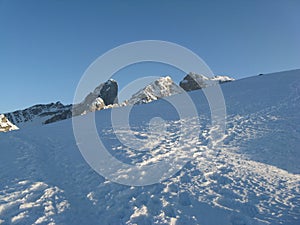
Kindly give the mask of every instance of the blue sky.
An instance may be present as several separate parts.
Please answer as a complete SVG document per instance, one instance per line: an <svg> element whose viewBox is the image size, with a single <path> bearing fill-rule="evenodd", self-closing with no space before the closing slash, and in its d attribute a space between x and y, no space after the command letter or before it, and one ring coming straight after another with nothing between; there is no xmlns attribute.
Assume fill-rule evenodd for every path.
<svg viewBox="0 0 300 225"><path fill-rule="evenodd" d="M210 67L215 74L222 74L240 78L259 74L300 68L300 31L299 27L300 17L300 0L274 0L198 1L124 1L44 0L28 0L24 1L8 0L0 0L0 56L1 96L0 113L23 108L39 103L55 102L59 100L65 103L71 103L77 84L87 67L98 57L110 49L129 42L141 40L161 40L173 42L188 48L200 56ZM138 76L148 76L173 75L176 81L180 80L181 73L173 68L156 64L144 66L139 66L135 68L125 69L115 76L120 79L120 87Z"/></svg>

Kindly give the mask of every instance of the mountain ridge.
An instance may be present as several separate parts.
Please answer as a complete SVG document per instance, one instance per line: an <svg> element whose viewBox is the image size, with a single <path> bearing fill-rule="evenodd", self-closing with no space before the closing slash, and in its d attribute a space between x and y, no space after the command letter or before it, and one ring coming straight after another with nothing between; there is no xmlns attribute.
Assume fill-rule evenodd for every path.
<svg viewBox="0 0 300 225"><path fill-rule="evenodd" d="M82 102L75 104L64 105L60 102L45 104L38 104L22 110L17 110L13 112L5 113L5 116L14 124L21 128L26 126L47 124L70 118L74 116L82 115L87 113L110 108L126 106L127 105L143 104L176 94L180 94L184 91L194 90L208 87L215 84L215 82L222 83L235 80L226 76L216 76L212 78L206 78L205 76L194 73L189 73L180 84L189 76L194 76L189 81L194 78L195 80L193 84L195 87L195 81L198 86L191 89L187 88L182 88L175 83L170 76L162 77L158 78L156 81L152 82L133 94L131 98L120 103L118 103L118 85L115 80L111 79L99 85L82 100ZM197 82L203 84L202 86L197 84Z"/></svg>

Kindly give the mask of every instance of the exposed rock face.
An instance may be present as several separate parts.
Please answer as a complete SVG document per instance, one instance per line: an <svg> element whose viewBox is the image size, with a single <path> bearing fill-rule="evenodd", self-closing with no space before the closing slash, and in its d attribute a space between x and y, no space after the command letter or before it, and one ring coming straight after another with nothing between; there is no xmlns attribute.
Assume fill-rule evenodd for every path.
<svg viewBox="0 0 300 225"><path fill-rule="evenodd" d="M98 90L99 92L98 98L99 97L103 100L105 105L109 105L113 104L118 103L118 97L117 99L118 93L118 85L116 81L111 79L109 80L103 84L99 86L101 88L96 88L97 92Z"/></svg>
<svg viewBox="0 0 300 225"><path fill-rule="evenodd" d="M34 122L37 124L42 124L46 121L49 120L54 117L55 118L66 111L70 111L71 109L71 105L64 105L60 102L55 102L57 103L44 104L40 104L27 108L23 110L18 110L10 113L6 113L5 115L12 123L17 125L18 127L22 127L31 124Z"/></svg>
<svg viewBox="0 0 300 225"><path fill-rule="evenodd" d="M64 120L72 117L72 113L71 109L65 109L67 110L63 111L62 112L55 115L49 119L45 120L44 123L45 124L47 124L55 122L62 120Z"/></svg>
<svg viewBox="0 0 300 225"><path fill-rule="evenodd" d="M174 83L172 79L168 76L160 78L159 79L151 83L144 88L139 91L130 98L126 103L127 105L142 104L151 102L151 101L159 99L176 94L182 93L184 90Z"/></svg>
<svg viewBox="0 0 300 225"><path fill-rule="evenodd" d="M5 132L9 131L14 130L20 129L19 128L10 122L5 116L6 115L0 114L0 132Z"/></svg>
<svg viewBox="0 0 300 225"><path fill-rule="evenodd" d="M59 102L47 104L41 104L30 107L23 110L20 110L5 114L5 116L12 124L15 124L19 127L23 127L32 124L38 125L39 124L46 124L70 118L73 116L81 115L86 113L109 108L119 107L123 106L148 103L152 101L176 94L182 93L184 90L187 91L195 90L207 87L217 83L215 82L222 83L231 81L235 79L225 76L217 76L210 78L194 73L189 73L180 83L180 87L174 83L170 77L168 76L160 78L139 91L128 100L120 104L118 102L118 85L116 81L111 79L97 86L94 91L88 94L82 102L74 105L64 105Z"/></svg>
<svg viewBox="0 0 300 225"><path fill-rule="evenodd" d="M87 113L87 112L91 112L105 108L105 106L116 104L118 103L118 97L117 99L118 91L118 86L117 82L111 79L106 82L101 84L97 87L96 87L94 91L88 94L82 102L73 106L73 116L81 115Z"/></svg>
<svg viewBox="0 0 300 225"><path fill-rule="evenodd" d="M222 83L233 81L234 81L234 79L227 76L215 76L211 78L209 78L203 75L197 74L192 72L187 75L184 78L180 83L179 85L186 91L190 91L204 88L215 85L217 83L221 84Z"/></svg>
<svg viewBox="0 0 300 225"><path fill-rule="evenodd" d="M145 104L159 99L184 92L184 90L174 83L172 79L168 76L164 77L162 77L156 80L134 94L132 96L129 100L125 100L125 101L121 103L117 103L106 105L103 108L104 109L114 108L119 107L123 107L129 105ZM82 102L89 102L86 100ZM102 103L101 105L100 103L101 107L102 108ZM89 107L84 107L87 108Z"/></svg>
<svg viewBox="0 0 300 225"><path fill-rule="evenodd" d="M189 74L185 76L183 80L179 84L181 88L182 88L186 91L196 90L199 89L204 88L208 86L207 84L209 80L206 76L197 74L195 73L189 73Z"/></svg>
<svg viewBox="0 0 300 225"><path fill-rule="evenodd" d="M47 104L41 104L30 107L23 110L19 110L11 113L6 113L5 116L14 124L18 125L18 127L23 127L29 125L35 125L46 124L51 123L70 118L73 116L84 114L88 112L91 112L102 109L108 105L113 104L117 104L118 86L117 82L113 80L108 80L108 81L99 85L92 93L88 94L84 100L80 103L75 105L64 105L59 102Z"/></svg>

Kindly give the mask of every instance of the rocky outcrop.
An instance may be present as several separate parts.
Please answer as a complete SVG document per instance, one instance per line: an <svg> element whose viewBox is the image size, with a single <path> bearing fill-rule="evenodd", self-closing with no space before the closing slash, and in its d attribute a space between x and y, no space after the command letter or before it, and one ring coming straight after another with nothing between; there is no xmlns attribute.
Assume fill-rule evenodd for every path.
<svg viewBox="0 0 300 225"><path fill-rule="evenodd" d="M27 108L23 110L19 110L9 113L5 113L5 115L12 123L17 125L19 127L27 126L33 122L37 123L42 124L46 121L61 114L71 110L71 105L64 105L60 102L55 102L57 103L44 104L40 104Z"/></svg>
<svg viewBox="0 0 300 225"><path fill-rule="evenodd" d="M109 105L118 104L118 85L116 81L111 79L106 82L101 84L98 87L97 86L93 92L89 93L81 103L74 105L72 110L73 116L81 115L90 112L103 109L107 106Z"/></svg>
<svg viewBox="0 0 300 225"><path fill-rule="evenodd" d="M43 122L43 124L47 124L55 122L62 120L64 120L72 117L72 110L70 109L65 109L67 110L60 112L62 113L59 113L48 119Z"/></svg>
<svg viewBox="0 0 300 225"><path fill-rule="evenodd" d="M183 80L179 84L181 88L182 88L186 91L196 90L199 89L207 87L207 82L208 84L209 80L206 76L197 74L195 73L189 73L189 74L185 76Z"/></svg>
<svg viewBox="0 0 300 225"><path fill-rule="evenodd" d="M220 84L223 83L227 82L234 81L234 79L230 77L226 76L215 76L211 78L209 78L203 75L190 72L192 73L187 74L184 78L180 83L180 87L184 89L186 91L190 91L204 88L215 85L218 83Z"/></svg>
<svg viewBox="0 0 300 225"><path fill-rule="evenodd" d="M208 78L205 76L194 73L188 73L180 83L180 87L174 83L170 76L162 77L151 83L136 93L128 100L119 104L118 101L118 85L115 80L111 79L101 84L95 88L93 92L89 93L82 102L74 105L64 105L60 102L35 105L26 109L4 114L8 120L20 127L35 124L35 125L42 124L46 124L55 122L91 112L104 109L124 106L129 105L143 104L176 94L180 94L184 91L189 91L204 88L219 83L229 82L235 79L225 76L216 76L212 78Z"/></svg>
<svg viewBox="0 0 300 225"><path fill-rule="evenodd" d="M84 101L77 105L73 106L73 115L77 115L84 114L88 112L103 109L107 109L119 107L123 107L129 105L145 104L159 99L184 92L184 90L174 83L170 76L165 76L167 77L162 77L156 80L134 94L132 96L129 100L125 100L124 102L120 103L109 104L109 105L103 104L104 100L102 102L100 97L95 101L94 99L101 88L107 92L111 89L106 89L106 85L101 85L95 89L95 91L91 93L86 97ZM114 82L116 81L111 81ZM106 95L101 95L104 96Z"/></svg>
<svg viewBox="0 0 300 225"><path fill-rule="evenodd" d="M117 104L118 86L117 82L113 80L108 80L108 81L99 85L92 93L88 94L84 100L80 103L75 105L64 105L60 102L53 103L47 104L40 104L27 108L23 110L19 110L12 112L4 114L12 123L17 125L18 127L22 127L30 125L34 125L47 124L70 118L73 116L84 114L88 112L91 112L102 109L108 105Z"/></svg>
<svg viewBox="0 0 300 225"><path fill-rule="evenodd" d="M99 92L98 97L100 97L103 101L106 106L109 105L118 103L118 85L116 81L112 79L111 79L106 82L102 84L98 87L95 90L96 93Z"/></svg>
<svg viewBox="0 0 300 225"><path fill-rule="evenodd" d="M0 132L5 132L13 130L15 130L19 129L19 128L9 121L5 116L6 115L0 114Z"/></svg>
<svg viewBox="0 0 300 225"><path fill-rule="evenodd" d="M162 77L151 83L136 93L127 101L126 100L126 104L131 105L148 103L152 101L176 94L182 93L183 89L176 85L171 78L171 77L167 76L166 77Z"/></svg>

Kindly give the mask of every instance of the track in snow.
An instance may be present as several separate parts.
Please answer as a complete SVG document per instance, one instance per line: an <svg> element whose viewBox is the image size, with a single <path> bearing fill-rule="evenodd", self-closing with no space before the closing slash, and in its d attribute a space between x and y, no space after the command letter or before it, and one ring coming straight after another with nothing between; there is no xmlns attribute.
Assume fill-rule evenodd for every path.
<svg viewBox="0 0 300 225"><path fill-rule="evenodd" d="M192 160L173 176L159 184L142 187L131 187L113 183L96 174L85 162L77 149L70 121L65 121L47 126L27 129L0 135L1 156L0 161L0 224L222 224L226 225L257 224L300 224L300 194L299 145L300 135L299 124L299 78L289 75L285 84L281 82L283 93L279 93L275 100L266 95L261 98L258 106L254 107L246 103L235 106L236 100L234 95L225 88L233 89L240 85L237 83L224 86L225 97L228 101L227 133L222 137L223 143L212 148L208 147L211 132L216 128L210 126L209 116L203 112L199 118L177 120L173 118L167 121L167 131L165 135L160 135L153 144L154 148L150 151L139 152L121 144L114 135L111 127L106 120L109 116L109 110L97 113L96 118L101 138L111 147L110 151L115 157L128 163L151 163L169 156L173 152L176 156L176 141L180 135L178 127L180 123L187 123L191 129L201 130L199 138L184 141L193 156ZM147 133L147 124L135 123L131 132L139 138L151 138ZM147 106L153 109L159 107L163 111L163 103L160 101L151 105L137 107L145 115ZM121 127L114 131L126 136L126 132ZM192 97L196 96L199 92L193 92ZM271 78L263 78L268 83ZM258 88L252 95L262 90ZM199 106L199 111L206 109ZM270 90L278 90L271 86ZM270 105L265 106L264 100ZM240 101L246 98L242 95Z"/></svg>

